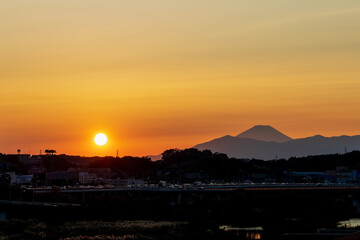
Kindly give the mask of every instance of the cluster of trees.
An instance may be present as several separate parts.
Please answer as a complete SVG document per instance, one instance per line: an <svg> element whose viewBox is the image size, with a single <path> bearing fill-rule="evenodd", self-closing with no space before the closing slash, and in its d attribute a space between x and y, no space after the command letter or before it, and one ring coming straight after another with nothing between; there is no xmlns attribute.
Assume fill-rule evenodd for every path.
<svg viewBox="0 0 360 240"><path fill-rule="evenodd" d="M229 158L226 154L218 153L213 153L209 150L201 150L191 148L182 150L176 149L170 149L163 152L161 160L155 162L145 157L141 158L133 157L113 158L111 157L98 159L91 164L92 167L108 167L115 171L124 172L133 177L145 177L158 180L158 172L168 172L167 176L162 176L166 180L170 180L178 179L178 176L184 173L200 173L207 176L207 179L231 181L240 181L245 179L250 174L265 174L280 182L284 176L284 171L297 171L301 172L312 171L321 171L332 170L339 166L347 167L350 169L360 170L360 151L355 151L344 154L334 154L313 156L268 161L253 159L243 159Z"/></svg>
<svg viewBox="0 0 360 240"><path fill-rule="evenodd" d="M295 158L295 157L291 158L287 160L271 161L268 163L272 166L279 168L285 168L292 169L295 171L324 171L334 169L339 166L343 166L352 169L360 170L360 151L354 151L344 154L335 154L321 155L302 157Z"/></svg>
<svg viewBox="0 0 360 240"><path fill-rule="evenodd" d="M107 157L98 159L90 163L89 167L94 168L109 168L116 173L121 177L130 177L128 176L139 178L147 177L151 174L153 167L154 163L152 162L150 158L144 157L136 157L126 156L121 158Z"/></svg>
<svg viewBox="0 0 360 240"><path fill-rule="evenodd" d="M332 170L339 166L343 166L352 169L360 170L360 151L355 151L344 154L336 154L312 156L268 161L253 159L241 159L229 158L226 154L218 153L213 153L209 150L205 150L201 151L197 149L192 148L183 150L175 149L170 149L163 152L162 156L162 160L154 161L147 157L136 157L126 156L121 158L109 157L87 157L60 155L50 155L42 156L43 162L43 166L49 171L65 171L71 167L76 167L85 163L88 167L95 168L109 168L120 177L124 177L147 178L151 180L160 180L159 176L165 180L177 179L179 175L186 173L199 173L207 176L208 179L216 179L228 181L236 181L243 180L250 174L254 174L258 173L270 175L276 180L281 179L284 171L321 171ZM0 166L5 167L7 171L12 170L21 173L27 172L24 166L19 163L7 158L5 154L0 154ZM167 175L159 174L159 172L167 173Z"/></svg>

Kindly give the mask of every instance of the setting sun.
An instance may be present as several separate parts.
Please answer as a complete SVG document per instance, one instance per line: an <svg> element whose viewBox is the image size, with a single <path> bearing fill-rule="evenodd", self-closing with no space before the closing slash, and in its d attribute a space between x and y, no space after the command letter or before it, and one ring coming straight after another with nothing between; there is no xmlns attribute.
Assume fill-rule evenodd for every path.
<svg viewBox="0 0 360 240"><path fill-rule="evenodd" d="M95 143L100 146L105 145L107 142L107 138L105 134L100 133L96 135L94 139Z"/></svg>

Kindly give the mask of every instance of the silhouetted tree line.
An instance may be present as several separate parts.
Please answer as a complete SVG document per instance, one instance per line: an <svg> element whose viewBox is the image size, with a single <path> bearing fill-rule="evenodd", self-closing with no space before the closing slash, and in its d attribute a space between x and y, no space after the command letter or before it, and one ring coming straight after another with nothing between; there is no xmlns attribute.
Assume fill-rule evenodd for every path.
<svg viewBox="0 0 360 240"><path fill-rule="evenodd" d="M254 159L241 159L229 158L226 154L220 153L214 153L209 150L205 150L201 151L197 149L192 148L183 150L175 149L170 149L163 152L161 161L152 161L147 157L136 157L126 156L121 158L109 157L89 157L58 155L42 155L42 166L49 171L65 171L72 167L78 167L84 165L91 168L109 168L116 173L120 177L126 177L147 178L154 181L163 180L168 180L171 182L184 182L188 181L184 177L184 173L196 173L202 176L202 180L209 180L240 181L245 179L250 174L265 174L272 177L276 180L282 181L284 171L323 171L336 169L336 167L346 167L350 169L360 170L360 151L355 151L344 154L335 154L301 157L294 157L287 160L283 159L267 161ZM26 174L26 167L22 164L4 154L0 154L0 164L2 172L14 171L21 174Z"/></svg>
<svg viewBox="0 0 360 240"><path fill-rule="evenodd" d="M240 177L250 174L254 174L258 173L267 174L276 178L281 178L284 171L297 171L301 172L314 171L322 172L328 170L333 170L337 167L345 167L356 170L360 170L360 151L355 151L344 154L333 154L302 157L298 158L294 157L287 160L284 159L268 161L253 159L242 159L228 158L226 154L217 153L213 153L209 150L200 151L196 149L190 149L180 150L173 149L164 151L162 160L158 162L159 169L177 170L186 171L198 171L208 173L213 177L221 179L222 178L229 177L235 180Z"/></svg>
<svg viewBox="0 0 360 240"><path fill-rule="evenodd" d="M196 173L201 174L203 180L211 180L240 181L245 179L250 174L266 174L272 177L276 180L281 181L284 171L322 171L331 170L341 166L353 169L360 170L360 151L355 151L344 154L334 154L304 157L298 158L294 157L287 160L283 159L268 161L253 159L243 159L229 158L226 154L220 153L213 153L209 150L205 150L201 151L197 149L192 148L183 150L175 149L170 149L163 152L161 160L155 162L145 157L141 158L133 157L114 158L112 157L98 159L89 166L94 167L108 167L115 171L124 172L133 177L146 177L156 180L168 180L171 182L187 182L183 177L184 173Z"/></svg>
<svg viewBox="0 0 360 240"><path fill-rule="evenodd" d="M297 157L299 158L294 157L287 160L271 161L267 163L273 168L291 169L295 171L324 171L332 169L343 166L348 168L353 169L360 170L360 151L355 151L344 154L335 154L321 155L302 157Z"/></svg>
<svg viewBox="0 0 360 240"><path fill-rule="evenodd" d="M121 158L107 157L96 160L89 165L89 167L94 168L109 168L121 176L125 174L132 177L146 177L150 175L153 168L154 163L152 162L150 158L144 157L136 157L126 156Z"/></svg>
<svg viewBox="0 0 360 240"><path fill-rule="evenodd" d="M43 157L42 162L44 167L49 171L65 171L74 166L68 159L66 155L46 155L41 157Z"/></svg>

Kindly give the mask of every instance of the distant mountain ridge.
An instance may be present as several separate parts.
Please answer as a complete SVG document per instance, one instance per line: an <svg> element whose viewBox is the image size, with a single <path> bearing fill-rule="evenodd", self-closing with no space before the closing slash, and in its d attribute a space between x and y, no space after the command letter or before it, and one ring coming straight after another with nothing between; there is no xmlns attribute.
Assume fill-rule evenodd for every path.
<svg viewBox="0 0 360 240"><path fill-rule="evenodd" d="M360 150L360 135L354 136L325 137L320 135L316 135L311 137L298 139L292 139L273 128L269 126L256 126L234 137L229 135L222 137L203 143L199 144L193 147L202 150L208 149L214 152L226 153L229 157L244 158L253 158L257 159L270 160L278 158L302 157L312 155L344 153L346 151Z"/></svg>
<svg viewBox="0 0 360 240"><path fill-rule="evenodd" d="M268 125L257 125L245 131L236 136L236 137L243 138L247 138L271 142L276 142L280 143L285 142L292 140L293 139L280 132L274 128Z"/></svg>

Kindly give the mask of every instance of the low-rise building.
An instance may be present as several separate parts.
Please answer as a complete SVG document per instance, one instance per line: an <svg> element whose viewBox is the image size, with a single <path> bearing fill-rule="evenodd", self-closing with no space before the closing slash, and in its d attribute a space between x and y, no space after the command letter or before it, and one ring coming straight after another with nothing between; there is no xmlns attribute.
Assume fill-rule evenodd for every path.
<svg viewBox="0 0 360 240"><path fill-rule="evenodd" d="M32 183L33 175L15 175L15 184L22 185L31 185Z"/></svg>
<svg viewBox="0 0 360 240"><path fill-rule="evenodd" d="M76 173L64 171L57 171L53 172L48 172L46 176L48 185L54 185L61 186L70 185L74 185L77 183L78 177Z"/></svg>
<svg viewBox="0 0 360 240"><path fill-rule="evenodd" d="M97 177L97 175L93 173L83 172L79 172L79 183L82 184L92 184L96 183Z"/></svg>
<svg viewBox="0 0 360 240"><path fill-rule="evenodd" d="M347 167L338 167L334 170L329 170L325 172L325 181L329 183L339 183L343 184L354 183L358 183L360 180L360 172L356 170L345 168Z"/></svg>

